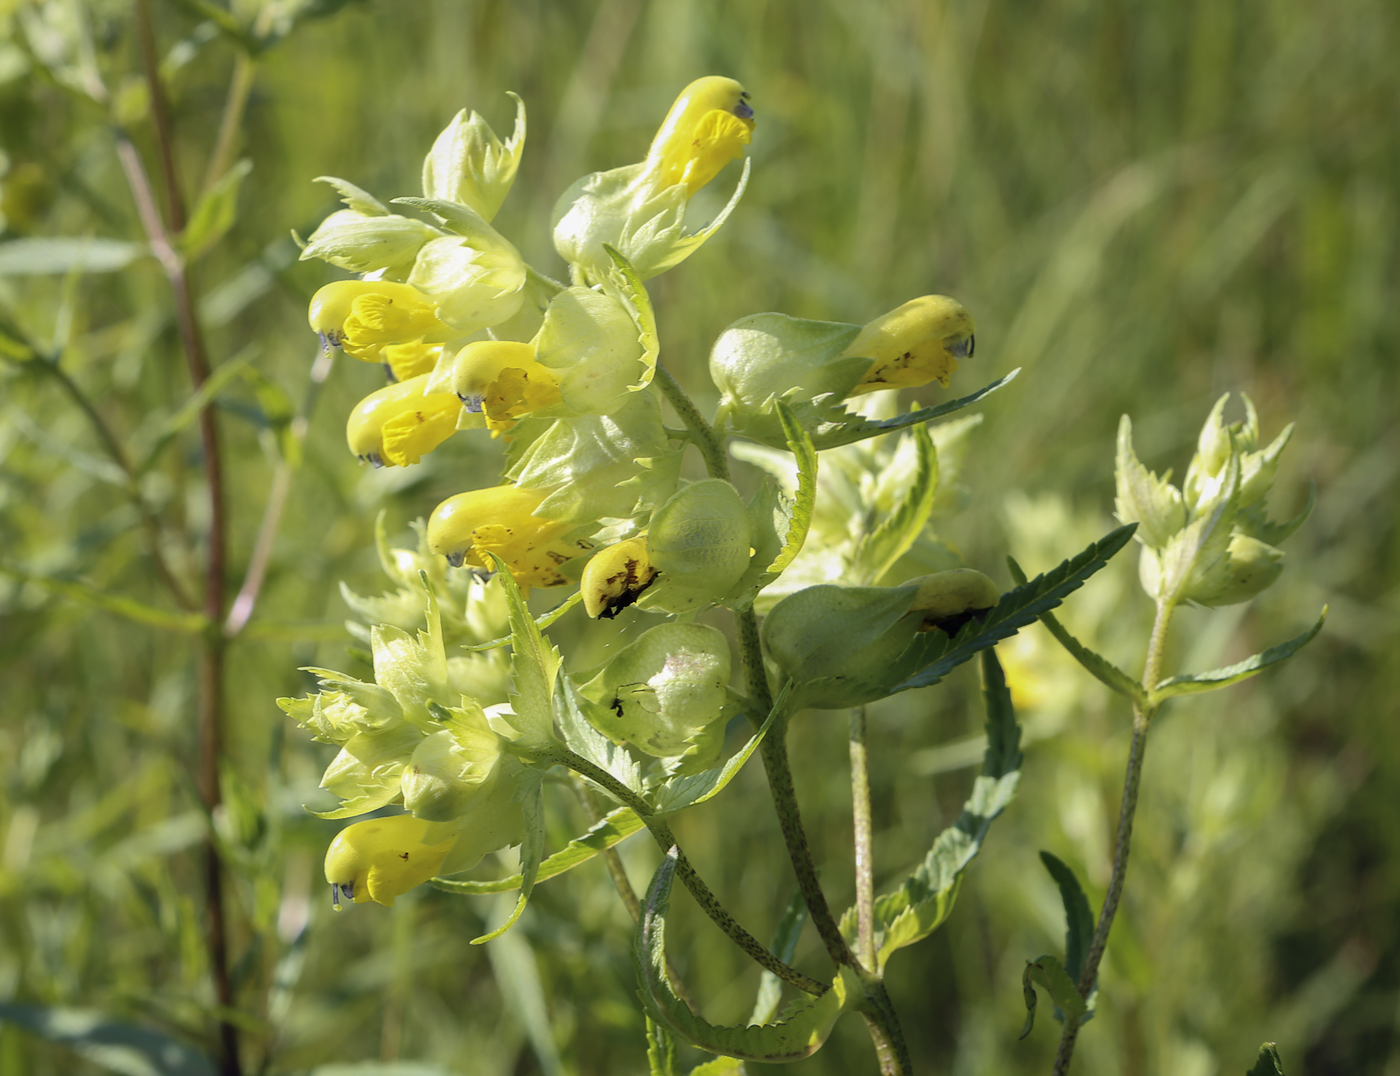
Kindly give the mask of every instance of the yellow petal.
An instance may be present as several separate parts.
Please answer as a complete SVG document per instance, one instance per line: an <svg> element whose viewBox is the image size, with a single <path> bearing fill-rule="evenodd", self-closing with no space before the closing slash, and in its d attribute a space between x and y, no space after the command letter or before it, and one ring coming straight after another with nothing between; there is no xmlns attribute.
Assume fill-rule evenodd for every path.
<svg viewBox="0 0 1400 1076"><path fill-rule="evenodd" d="M406 814L355 822L339 832L328 847L325 862L325 875L338 899L342 893L358 904L372 900L391 907L396 897L437 874L446 856L456 842L456 834L447 840L431 844L422 843L432 824Z"/></svg>

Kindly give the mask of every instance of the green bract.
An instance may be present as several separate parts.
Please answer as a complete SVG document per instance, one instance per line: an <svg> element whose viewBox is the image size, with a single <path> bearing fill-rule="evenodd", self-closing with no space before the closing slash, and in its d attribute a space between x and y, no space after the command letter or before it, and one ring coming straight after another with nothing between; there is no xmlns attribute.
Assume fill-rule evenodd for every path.
<svg viewBox="0 0 1400 1076"><path fill-rule="evenodd" d="M482 117L474 111L468 116L466 110L461 111L438 137L423 164L422 183L425 198L459 203L468 206L487 221L493 219L513 184L523 150L526 133L525 103L516 95L512 94L518 108L511 138L503 144Z"/></svg>
<svg viewBox="0 0 1400 1076"><path fill-rule="evenodd" d="M731 484L715 478L686 485L654 513L647 535L648 555L659 576L638 601L640 607L677 613L715 603L728 596L748 568L752 552L752 530L748 510Z"/></svg>

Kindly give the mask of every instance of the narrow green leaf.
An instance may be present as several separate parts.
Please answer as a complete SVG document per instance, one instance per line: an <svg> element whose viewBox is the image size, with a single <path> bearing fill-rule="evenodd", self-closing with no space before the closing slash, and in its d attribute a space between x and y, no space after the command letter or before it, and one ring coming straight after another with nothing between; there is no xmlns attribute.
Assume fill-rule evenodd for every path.
<svg viewBox="0 0 1400 1076"><path fill-rule="evenodd" d="M1095 928L1095 923L1088 901L1073 872L1065 863L1049 852L1042 850L1039 854L1044 865L1058 885L1067 920L1065 971L1074 982L1078 982L1087 950Z"/></svg>
<svg viewBox="0 0 1400 1076"><path fill-rule="evenodd" d="M1140 708L1147 704L1147 694L1142 685L1099 654L1080 643L1058 620L1053 614L1047 612L1039 618L1059 643L1089 672L1112 690L1128 699ZM1028 580L1019 565L1013 558L1008 557L1007 561L1013 577L1019 585L1024 585Z"/></svg>
<svg viewBox="0 0 1400 1076"><path fill-rule="evenodd" d="M786 706L792 685L790 680L779 695L764 723L742 748L717 768L698 773L677 775L663 782L654 794L652 800L656 813L663 816L711 799L729 784L752 755Z"/></svg>
<svg viewBox="0 0 1400 1076"><path fill-rule="evenodd" d="M214 246L229 231L236 219L238 194L243 180L252 169L252 160L245 158L234 164L200 199L179 239L179 245L187 260L194 261Z"/></svg>
<svg viewBox="0 0 1400 1076"><path fill-rule="evenodd" d="M375 197L356 185L339 177L327 176L318 176L312 182L325 183L335 189L341 200L349 209L367 216L384 216L389 214L387 207Z"/></svg>
<svg viewBox="0 0 1400 1076"><path fill-rule="evenodd" d="M812 439L816 450L824 450L866 439L910 426L929 422L972 405L1012 381L1020 372L1019 368L971 395L883 420L854 417L849 421L834 423L821 423L813 433Z"/></svg>
<svg viewBox="0 0 1400 1076"><path fill-rule="evenodd" d="M111 272L120 270L149 251L145 244L95 237L28 237L9 240L0 244L0 276Z"/></svg>
<svg viewBox="0 0 1400 1076"><path fill-rule="evenodd" d="M677 1069L678 1056L674 1038L664 1027L658 1024L648 1016L645 1021L647 1044L647 1054L650 1076L679 1076Z"/></svg>
<svg viewBox="0 0 1400 1076"><path fill-rule="evenodd" d="M991 824L1015 795L1021 762L1020 731L1002 669L993 649L982 650L987 743L981 772L958 820L938 836L927 856L896 891L878 897L874 908L878 965L883 968L892 952L929 936L950 915L963 873L978 853ZM854 907L843 915L841 928L851 938L856 926Z"/></svg>
<svg viewBox="0 0 1400 1076"><path fill-rule="evenodd" d="M807 921L808 910L805 900L800 890L795 890L779 921L769 948L772 953L785 963L791 964L803 927ZM761 973L754 1008L748 1022L751 1025L768 1023L776 1016L782 997L782 983L775 974L765 968Z"/></svg>
<svg viewBox="0 0 1400 1076"><path fill-rule="evenodd" d="M535 626L542 631L550 627L570 610L582 602L582 591L576 591L554 608L535 618ZM512 636L505 636L486 642L461 646L463 650L470 652L478 652L501 648L511 643Z"/></svg>
<svg viewBox="0 0 1400 1076"><path fill-rule="evenodd" d="M627 258L612 246L605 243L603 247L616 266L612 282L625 299L639 330L639 341L644 349L641 358L643 369L642 376L629 387L634 391L642 390L651 383L659 355L660 343L653 309L648 292L640 276Z"/></svg>
<svg viewBox="0 0 1400 1076"><path fill-rule="evenodd" d="M980 621L971 621L951 639L942 632L929 632L918 636L896 663L900 670L909 669L911 674L894 688L893 693L937 683L953 669L984 649L1014 634L1060 604L1066 596L1076 590L1128 542L1134 532L1135 524L1117 529L1058 567L1003 595L999 603Z"/></svg>
<svg viewBox="0 0 1400 1076"><path fill-rule="evenodd" d="M537 747L554 742L553 697L555 680L560 664L559 651L546 641L525 605L519 588L504 561L490 553L494 568L507 596L509 622L511 626L513 684L515 692L511 699L522 746Z"/></svg>
<svg viewBox="0 0 1400 1076"><path fill-rule="evenodd" d="M1245 1076L1284 1076L1280 1058L1277 1051L1275 1043L1269 1042L1261 1045L1258 1057L1255 1064Z"/></svg>
<svg viewBox="0 0 1400 1076"><path fill-rule="evenodd" d="M792 516L780 554L768 567L765 574L774 579L791 564L801 550L809 530L816 500L818 459L811 437L799 424L789 408L780 400L775 400L774 405L785 435L789 449L793 453L797 467L797 489L792 510Z"/></svg>
<svg viewBox="0 0 1400 1076"><path fill-rule="evenodd" d="M115 1021L96 1011L70 1008L56 1008L0 1002L0 1021L7 1021L43 1038L69 1048L85 1060L122 1076L214 1076L214 1067L208 1058L186 1045L159 1032Z"/></svg>
<svg viewBox="0 0 1400 1076"><path fill-rule="evenodd" d="M1047 955L1027 964L1023 976L1023 990L1027 1007L1027 1018L1019 1037L1024 1039L1032 1029L1036 1005L1035 985L1044 989L1055 1005L1058 1018L1076 1027L1084 1021L1089 1008L1057 957Z"/></svg>
<svg viewBox="0 0 1400 1076"><path fill-rule="evenodd" d="M187 634L199 634L207 628L207 620L202 614L177 612L158 608L127 596L108 592L79 581L59 579L0 564L0 574L20 582L33 583L61 596L151 627Z"/></svg>
<svg viewBox="0 0 1400 1076"><path fill-rule="evenodd" d="M786 1010L780 1023L759 1026L729 1027L712 1025L688 1009L672 992L665 971L665 924L678 853L673 847L653 876L634 937L633 954L642 999L649 1016L678 1036L701 1048L726 1056L769 1062L793 1061L810 1055L818 1050L847 1003L860 997L860 988L849 971L844 968L832 987L819 997L804 995Z"/></svg>
<svg viewBox="0 0 1400 1076"><path fill-rule="evenodd" d="M525 823L525 835L520 852L522 867L519 897L511 914L501 926L471 941L473 945L485 943L503 935L516 923L528 902L539 874L545 842L545 824L541 791L543 775L537 771L527 771L516 794L522 801L522 811Z"/></svg>
<svg viewBox="0 0 1400 1076"><path fill-rule="evenodd" d="M909 490L896 509L885 517L874 531L863 539L856 551L854 559L862 578L878 582L909 549L925 527L932 512L939 484L938 454L926 425L915 425L911 431L917 448L917 469Z"/></svg>
<svg viewBox="0 0 1400 1076"><path fill-rule="evenodd" d="M1167 699L1181 695L1201 693L1229 686L1254 676L1270 666L1286 660L1314 638L1322 630L1329 609L1325 605L1315 625L1306 632L1233 665L1203 673L1177 676L1161 682L1151 693L1150 700L1154 707Z"/></svg>

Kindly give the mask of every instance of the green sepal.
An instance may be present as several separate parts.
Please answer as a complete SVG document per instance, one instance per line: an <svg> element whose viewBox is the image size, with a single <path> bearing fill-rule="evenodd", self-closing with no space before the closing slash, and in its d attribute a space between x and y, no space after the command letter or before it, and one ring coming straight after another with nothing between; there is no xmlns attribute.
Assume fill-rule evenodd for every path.
<svg viewBox="0 0 1400 1076"><path fill-rule="evenodd" d="M958 820L938 836L927 856L898 889L877 898L873 909L878 968L883 969L891 954L928 936L946 920L952 909L963 873L978 853L991 824L1013 798L1020 775L1020 733L1005 678L993 648L982 651L987 742L982 769ZM842 916L841 930L850 939L857 928L854 907Z"/></svg>
<svg viewBox="0 0 1400 1076"><path fill-rule="evenodd" d="M1046 991L1056 1008L1056 1016L1069 1026L1076 1027L1085 1021L1090 1010L1058 958L1046 954L1033 962L1028 962L1023 973L1023 991L1028 1015L1018 1038L1024 1039L1033 1027L1037 999L1034 987L1039 986Z"/></svg>
<svg viewBox="0 0 1400 1076"><path fill-rule="evenodd" d="M809 532L816 505L818 457L810 437L787 406L779 400L773 402L796 467L796 493L790 505L770 480L750 504L749 511L754 524L755 552L751 566L737 584L727 604L740 609L750 606L758 593L791 565L801 550ZM781 544L769 560L771 549L765 539L771 536Z"/></svg>
<svg viewBox="0 0 1400 1076"><path fill-rule="evenodd" d="M245 157L237 162L204 193L192 212L188 222L178 238L178 245L186 260L192 263L213 247L234 224L237 214L237 200L242 181L252 169L253 162Z"/></svg>
<svg viewBox="0 0 1400 1076"><path fill-rule="evenodd" d="M643 350L640 360L643 368L642 376L629 387L634 391L639 391L651 383L659 355L660 345L654 312L649 295L640 275L628 259L612 245L604 244L604 249L615 265L615 270L603 279L604 292L612 292L628 306L638 328L639 340Z"/></svg>
<svg viewBox="0 0 1400 1076"><path fill-rule="evenodd" d="M493 553L489 553L494 568L506 594L512 645L512 675L515 692L511 697L514 719L510 722L520 733L519 745L530 748L543 747L556 742L553 727L553 705L554 684L561 662L558 650L546 640L525 606L520 590L505 563Z"/></svg>
<svg viewBox="0 0 1400 1076"><path fill-rule="evenodd" d="M1201 673L1180 675L1163 681L1150 692L1149 701L1154 708L1167 699L1182 695L1201 693L1233 685L1253 676L1270 666L1286 660L1314 638L1322 630L1329 609L1325 605L1316 623L1307 631L1281 644L1267 649L1233 665Z"/></svg>
<svg viewBox="0 0 1400 1076"><path fill-rule="evenodd" d="M582 592L576 591L559 605L535 618L535 626L541 631L551 626L582 601ZM461 648L469 652L479 652L493 650L506 646L512 642L512 636L509 635L478 644L463 644Z"/></svg>
<svg viewBox="0 0 1400 1076"><path fill-rule="evenodd" d="M152 1076L214 1076L215 1067L207 1057L185 1044L161 1032L117 1021L100 1011L83 1009L19 1004L0 1002L0 1022L12 1024L49 1041L67 1048L88 1062L117 1073L140 1073Z"/></svg>
<svg viewBox="0 0 1400 1076"><path fill-rule="evenodd" d="M1021 371L1017 368L1001 378L968 396L906 413L889 419L877 420L854 416L847 421L837 423L823 422L812 431L813 445L820 451L863 440L910 426L929 422L972 405L1012 381Z"/></svg>
<svg viewBox="0 0 1400 1076"><path fill-rule="evenodd" d="M1147 694L1142 685L1099 654L1085 646L1066 629L1052 613L1045 613L1039 618L1054 637L1086 670L1112 690L1128 699L1142 709L1147 706ZM1013 558L1007 557L1008 565L1013 577L1020 586L1028 582L1025 573Z"/></svg>
<svg viewBox="0 0 1400 1076"><path fill-rule="evenodd" d="M633 957L643 1003L650 1017L680 1037L701 1048L730 1057L775 1063L791 1062L811 1055L822 1045L835 1022L848 1005L863 996L851 970L843 969L831 988L818 997L805 995L787 1008L780 1023L759 1026L733 1027L712 1025L688 1009L673 993L666 976L665 929L670 893L679 855L674 846L659 866L648 889L634 938Z"/></svg>
<svg viewBox="0 0 1400 1076"><path fill-rule="evenodd" d="M542 860L535 878L536 884L564 873L592 859L600 853L614 847L644 827L643 821L629 807L618 807L601 819L583 834L569 842L564 848ZM481 895L512 891L523 885L523 874L517 873L503 878L486 881L456 880L445 878L435 878L430 881L434 887L443 891L465 895Z"/></svg>
<svg viewBox="0 0 1400 1076"><path fill-rule="evenodd" d="M1095 928L1095 922L1087 899L1074 873L1065 863L1048 851L1039 852L1042 862L1058 886L1065 911L1067 924L1064 968L1071 980L1077 983L1080 977L1085 956Z"/></svg>
<svg viewBox="0 0 1400 1076"><path fill-rule="evenodd" d="M1257 1061L1245 1076L1284 1076L1279 1055L1274 1042L1268 1042L1261 1045Z"/></svg>
<svg viewBox="0 0 1400 1076"><path fill-rule="evenodd" d="M1136 528L1134 524L1117 529L1058 567L1003 595L1000 602L980 621L969 622L953 639L940 632L929 632L917 637L899 660L899 667L912 672L894 687L891 693L936 684L953 669L984 649L1013 634L1059 605L1067 595L1077 589L1127 543Z"/></svg>
<svg viewBox="0 0 1400 1076"><path fill-rule="evenodd" d="M887 514L873 532L864 535L852 556L852 565L857 578L879 581L912 546L924 529L932 512L939 484L939 466L936 448L927 427L921 424L913 427L911 431L917 452L917 469L906 494L894 511Z"/></svg>
<svg viewBox="0 0 1400 1076"><path fill-rule="evenodd" d="M471 941L473 945L486 943L504 934L516 923L528 902L537 881L542 861L546 835L542 796L543 774L536 770L526 769L523 774L515 791L515 798L520 799L525 826L525 835L520 847L521 871L520 893L515 906L507 920L494 930Z"/></svg>
<svg viewBox="0 0 1400 1076"><path fill-rule="evenodd" d="M791 964L803 928L808 918L807 904L800 890L795 890L778 922L769 950L784 963ZM752 1014L747 1022L751 1025L761 1025L770 1022L777 1014L782 995L782 981L770 970L763 968Z"/></svg>
<svg viewBox="0 0 1400 1076"><path fill-rule="evenodd" d="M790 681L779 695L763 724L740 750L718 767L697 773L675 775L663 782L649 797L657 816L665 816L713 798L729 784L752 755L778 718L785 711L791 687Z"/></svg>

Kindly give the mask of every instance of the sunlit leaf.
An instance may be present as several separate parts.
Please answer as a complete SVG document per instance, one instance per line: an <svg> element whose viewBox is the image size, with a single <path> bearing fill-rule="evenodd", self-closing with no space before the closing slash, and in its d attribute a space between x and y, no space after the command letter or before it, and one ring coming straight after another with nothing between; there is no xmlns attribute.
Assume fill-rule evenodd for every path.
<svg viewBox="0 0 1400 1076"><path fill-rule="evenodd" d="M931 436L924 425L915 425L912 430L917 452L917 468L907 493L896 508L882 519L876 529L864 537L855 551L854 561L862 578L879 581L910 548L924 529L932 511L938 487L939 473L937 453Z"/></svg>
<svg viewBox="0 0 1400 1076"><path fill-rule="evenodd" d="M102 273L120 270L149 251L145 244L97 237L23 237L0 243L0 276L81 273Z"/></svg>
<svg viewBox="0 0 1400 1076"><path fill-rule="evenodd" d="M713 798L729 784L752 755L786 706L791 688L790 681L780 694L763 724L739 751L729 758L719 767L698 773L677 775L668 779L653 793L652 802L658 815L666 815Z"/></svg>
<svg viewBox="0 0 1400 1076"><path fill-rule="evenodd" d="M493 553L491 557L497 576L505 590L512 636L512 673L515 692L511 697L515 717L513 723L521 732L521 746L538 747L554 741L552 700L555 680L560 664L560 657L556 648L546 640L526 607L518 586L505 563Z"/></svg>
<svg viewBox="0 0 1400 1076"><path fill-rule="evenodd" d="M1179 695L1195 694L1230 686L1256 675L1270 666L1286 660L1313 639L1321 631L1327 616L1328 608L1324 607L1316 623L1306 632L1233 665L1203 673L1176 676L1158 684L1151 694L1151 700L1154 704Z"/></svg>
<svg viewBox="0 0 1400 1076"><path fill-rule="evenodd" d="M972 405L1012 381L1019 373L1017 369L970 395L941 404L909 412L889 419L877 420L854 416L848 421L821 424L813 431L812 440L817 450L824 450L866 439L913 425L929 422Z"/></svg>
<svg viewBox="0 0 1400 1076"><path fill-rule="evenodd" d="M516 792L516 796L521 799L525 826L525 835L521 845L520 854L522 867L519 897L511 914L503 924L486 934L472 940L473 945L485 943L503 935L515 924L527 905L537 880L542 860L545 841L545 823L541 790L543 777L538 771L526 771Z"/></svg>

